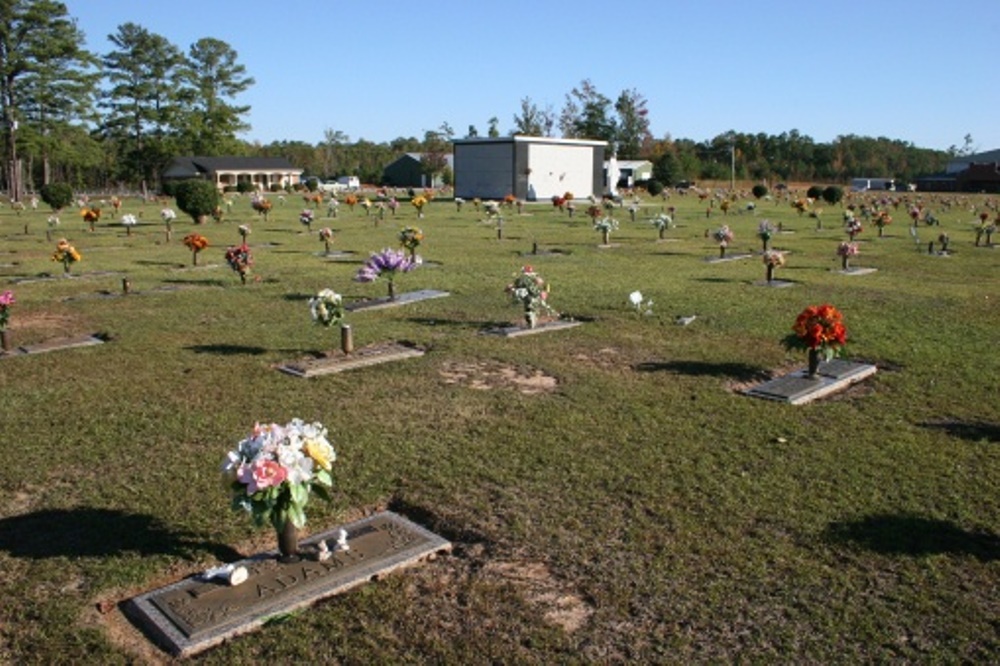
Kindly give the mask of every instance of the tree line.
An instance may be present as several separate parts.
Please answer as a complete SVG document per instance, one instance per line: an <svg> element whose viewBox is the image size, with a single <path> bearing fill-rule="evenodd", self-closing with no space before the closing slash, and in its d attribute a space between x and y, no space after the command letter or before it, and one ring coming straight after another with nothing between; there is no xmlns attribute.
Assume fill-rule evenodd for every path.
<svg viewBox="0 0 1000 666"><path fill-rule="evenodd" d="M326 178L352 174L369 183L379 183L385 166L406 152L424 153L426 170L435 174L445 170L444 157L457 134L446 121L421 137L399 137L389 142L354 141L340 131L328 128L320 142L276 141L262 145L238 138L250 127L245 120L250 109L234 100L255 83L229 44L206 36L183 50L164 37L134 23L121 24L108 38L110 50L99 55L82 49L83 35L61 1L51 0L0 0L0 145L3 157L2 185L14 201L50 182L65 182L79 190L121 188L158 189L160 173L175 155L283 156L310 176ZM793 130L776 135L727 132L706 141L652 137L647 100L635 89L623 90L614 98L603 95L589 79L567 92L560 112L523 97L507 134L604 140L620 159L648 159L654 163L654 177L667 186L683 180L736 179L766 182L791 181L845 182L855 176L885 176L905 180L940 171L954 151L923 150L905 141L847 135L823 144ZM495 115L487 121L487 136L500 137L499 119ZM470 125L465 137L480 136L477 127Z"/></svg>

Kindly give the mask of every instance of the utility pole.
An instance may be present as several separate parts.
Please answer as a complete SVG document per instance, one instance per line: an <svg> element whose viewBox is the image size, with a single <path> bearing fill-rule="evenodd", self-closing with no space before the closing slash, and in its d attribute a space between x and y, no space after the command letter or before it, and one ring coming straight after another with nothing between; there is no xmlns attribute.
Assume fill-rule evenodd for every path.
<svg viewBox="0 0 1000 666"><path fill-rule="evenodd" d="M731 192L735 192L735 147L734 143L731 143Z"/></svg>

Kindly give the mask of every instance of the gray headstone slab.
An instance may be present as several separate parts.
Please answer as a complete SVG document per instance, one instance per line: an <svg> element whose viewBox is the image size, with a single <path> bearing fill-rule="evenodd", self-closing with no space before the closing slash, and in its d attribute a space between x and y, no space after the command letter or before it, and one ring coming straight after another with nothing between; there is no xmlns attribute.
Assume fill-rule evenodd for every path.
<svg viewBox="0 0 1000 666"><path fill-rule="evenodd" d="M416 346L399 343L383 343L358 349L348 355L337 351L333 356L286 363L279 365L277 369L288 374L304 378L337 373L358 368L415 357L424 356L424 350Z"/></svg>
<svg viewBox="0 0 1000 666"><path fill-rule="evenodd" d="M795 405L805 404L843 390L852 385L876 373L877 369L874 365L859 363L838 359L820 363L817 376L808 378L804 369L758 384L744 391L745 395L790 403Z"/></svg>
<svg viewBox="0 0 1000 666"><path fill-rule="evenodd" d="M40 343L29 345L20 346L13 349L6 353L0 353L0 358L43 353L54 351L104 344L104 340L96 335L83 335L74 337L56 338Z"/></svg>
<svg viewBox="0 0 1000 666"><path fill-rule="evenodd" d="M421 290L399 294L395 299L390 299L386 297L350 304L345 306L345 310L353 312L364 310L375 310L396 307L416 302L446 297L450 295L448 291L428 290Z"/></svg>
<svg viewBox="0 0 1000 666"><path fill-rule="evenodd" d="M546 322L537 324L535 328L529 328L525 326L514 326L490 329L483 333L490 335L497 335L503 337L519 337L538 334L571 328L581 325L582 322L570 320L557 320L559 321Z"/></svg>
<svg viewBox="0 0 1000 666"><path fill-rule="evenodd" d="M349 550L334 550L339 527L307 538L300 545L301 561L288 563L279 562L273 550L232 564L248 569L249 578L241 585L231 586L216 579L207 581L195 576L132 598L123 605L126 615L160 646L174 656L187 657L214 646L232 637L255 630L272 618L310 605L318 600L336 595L451 548L450 542L397 514L387 511L344 526ZM319 558L319 542L326 542L332 552L326 561Z"/></svg>

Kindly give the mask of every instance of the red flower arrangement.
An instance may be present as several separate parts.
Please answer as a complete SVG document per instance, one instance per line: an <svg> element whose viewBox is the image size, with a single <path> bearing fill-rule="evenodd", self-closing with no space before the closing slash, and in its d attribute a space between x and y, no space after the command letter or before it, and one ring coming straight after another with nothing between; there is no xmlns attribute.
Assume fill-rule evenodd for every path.
<svg viewBox="0 0 1000 666"><path fill-rule="evenodd" d="M833 306L828 304L807 306L798 316L792 328L793 334L788 336L785 340L786 347L821 351L825 355L828 361L842 347L846 344L847 333L841 312Z"/></svg>

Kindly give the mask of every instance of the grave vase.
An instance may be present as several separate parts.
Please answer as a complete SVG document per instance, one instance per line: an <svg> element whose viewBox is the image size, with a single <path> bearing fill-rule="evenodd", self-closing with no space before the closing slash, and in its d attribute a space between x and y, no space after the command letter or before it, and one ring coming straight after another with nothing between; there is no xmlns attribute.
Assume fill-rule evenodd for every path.
<svg viewBox="0 0 1000 666"><path fill-rule="evenodd" d="M393 280L391 278L388 282L388 296L389 300L393 301L397 298L395 285Z"/></svg>
<svg viewBox="0 0 1000 666"><path fill-rule="evenodd" d="M10 343L7 330L3 329L5 330L0 330L0 349L3 352L8 352L10 349Z"/></svg>
<svg viewBox="0 0 1000 666"><path fill-rule="evenodd" d="M842 257L842 270L846 271L850 269L849 262L849 257L845 255L843 256Z"/></svg>
<svg viewBox="0 0 1000 666"><path fill-rule="evenodd" d="M773 265L768 264L766 267L766 280L769 284L773 281L774 269Z"/></svg>
<svg viewBox="0 0 1000 666"><path fill-rule="evenodd" d="M537 322L537 314L532 311L525 311L525 317L526 323L529 329L533 329L536 328Z"/></svg>
<svg viewBox="0 0 1000 666"><path fill-rule="evenodd" d="M298 529L291 520L287 520L281 528L277 530L277 535L279 555L279 561L285 563L295 562L299 560L298 551Z"/></svg>
<svg viewBox="0 0 1000 666"><path fill-rule="evenodd" d="M811 378L816 378L818 375L818 370L820 359L820 353L818 349L810 349L808 352L808 363L807 376Z"/></svg>

